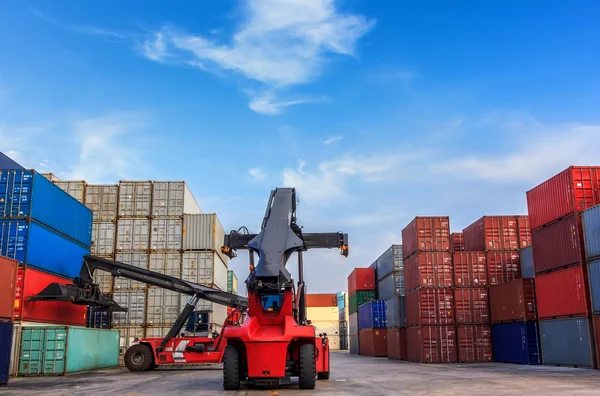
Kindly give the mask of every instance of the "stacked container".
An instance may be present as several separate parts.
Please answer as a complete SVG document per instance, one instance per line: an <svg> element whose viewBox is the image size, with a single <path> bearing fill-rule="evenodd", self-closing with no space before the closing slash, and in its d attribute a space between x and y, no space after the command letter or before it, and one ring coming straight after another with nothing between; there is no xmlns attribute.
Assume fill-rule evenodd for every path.
<svg viewBox="0 0 600 396"><path fill-rule="evenodd" d="M330 294L306 294L306 310L307 318L315 328L316 334L326 334L329 339L330 350L340 350L340 336L339 313L337 302L337 294L334 293Z"/></svg>
<svg viewBox="0 0 600 396"><path fill-rule="evenodd" d="M572 166L527 192L527 201L532 230L533 259L536 276L536 298L541 337L543 364L594 367L594 346L592 324L593 309L591 302L588 272L593 273L586 256L581 212L600 203L600 167L576 167ZM593 215L590 210L590 230Z"/></svg>
<svg viewBox="0 0 600 396"><path fill-rule="evenodd" d="M464 239L464 234L461 232L455 232L450 234L450 248L451 252L460 252L465 250Z"/></svg>
<svg viewBox="0 0 600 396"><path fill-rule="evenodd" d="M407 360L430 363L456 362L457 358L455 332L452 258L450 252L449 217L416 217L407 227L402 230L404 267L405 273L407 333Z"/></svg>
<svg viewBox="0 0 600 396"><path fill-rule="evenodd" d="M12 349L12 343L14 328L14 308L15 304L17 275L19 269L19 265L18 261L10 259L0 256L0 386L8 384L10 372Z"/></svg>
<svg viewBox="0 0 600 396"><path fill-rule="evenodd" d="M338 292L337 295L337 304L339 315L340 342L340 350L349 350L349 334L348 321L349 313L348 292Z"/></svg>
<svg viewBox="0 0 600 396"><path fill-rule="evenodd" d="M375 268L355 268L348 277L348 301L349 307L348 311L349 315L348 318L349 338L350 342L349 348L351 354L359 354L360 350L360 346L358 322L358 307L370 301L375 300L376 296L376 291Z"/></svg>
<svg viewBox="0 0 600 396"><path fill-rule="evenodd" d="M374 300L359 306L357 314L358 318L359 342L359 351L361 355L376 357L383 357L387 356L387 331L386 308L386 302L381 300Z"/></svg>
<svg viewBox="0 0 600 396"><path fill-rule="evenodd" d="M588 262L589 282L590 288L591 306L593 315L592 320L592 325L594 332L594 338L596 349L596 358L597 356L596 368L600 368L600 275L600 204L584 211L583 216L584 233L586 252L586 257Z"/></svg>
<svg viewBox="0 0 600 396"><path fill-rule="evenodd" d="M238 280L233 270L228 270L227 275L227 292L234 294L238 294ZM227 315L229 316L234 310L232 307L227 307Z"/></svg>

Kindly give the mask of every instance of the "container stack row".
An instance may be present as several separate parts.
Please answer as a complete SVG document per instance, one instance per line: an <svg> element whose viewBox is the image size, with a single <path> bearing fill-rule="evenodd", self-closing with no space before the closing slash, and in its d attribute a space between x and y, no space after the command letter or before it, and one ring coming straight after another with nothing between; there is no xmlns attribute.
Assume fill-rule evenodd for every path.
<svg viewBox="0 0 600 396"><path fill-rule="evenodd" d="M348 323L349 313L349 309L348 292L337 292L337 303L339 315L340 342L340 350L349 350L349 330Z"/></svg>
<svg viewBox="0 0 600 396"><path fill-rule="evenodd" d="M354 268L348 277L348 321L349 343L349 349L351 354L360 354L360 344L361 346L358 316L358 308L363 305L376 299L376 291L375 268L371 267L368 268Z"/></svg>
<svg viewBox="0 0 600 396"><path fill-rule="evenodd" d="M543 363L550 365L563 365L592 368L595 364L595 345L599 345L598 334L598 306L594 307L593 297L600 287L596 261L600 255L598 248L598 205L600 201L600 167L570 167L527 192L527 201L532 230L533 261L535 274L537 309L540 329Z"/></svg>
<svg viewBox="0 0 600 396"><path fill-rule="evenodd" d="M307 308L306 312L307 318L315 328L316 335L323 334L327 336L329 340L329 346L331 350L339 350L341 341L340 338L340 331L339 312L337 298L337 294L333 293L329 294L306 294L306 304Z"/></svg>

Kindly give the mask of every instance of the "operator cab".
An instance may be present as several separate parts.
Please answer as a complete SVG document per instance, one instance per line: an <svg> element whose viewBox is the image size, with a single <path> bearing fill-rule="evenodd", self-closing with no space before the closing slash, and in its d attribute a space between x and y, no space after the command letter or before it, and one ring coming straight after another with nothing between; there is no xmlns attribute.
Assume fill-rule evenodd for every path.
<svg viewBox="0 0 600 396"><path fill-rule="evenodd" d="M268 294L261 296L261 303L264 310L271 312L276 312L280 310L282 305L283 296L279 294Z"/></svg>

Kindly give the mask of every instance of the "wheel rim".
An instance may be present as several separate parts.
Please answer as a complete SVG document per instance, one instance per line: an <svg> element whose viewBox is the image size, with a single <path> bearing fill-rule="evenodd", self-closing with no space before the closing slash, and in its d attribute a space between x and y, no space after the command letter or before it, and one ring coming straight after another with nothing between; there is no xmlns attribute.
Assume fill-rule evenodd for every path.
<svg viewBox="0 0 600 396"><path fill-rule="evenodd" d="M140 365L144 362L145 358L143 354L139 353L135 353L132 357L131 359L134 364L136 365Z"/></svg>

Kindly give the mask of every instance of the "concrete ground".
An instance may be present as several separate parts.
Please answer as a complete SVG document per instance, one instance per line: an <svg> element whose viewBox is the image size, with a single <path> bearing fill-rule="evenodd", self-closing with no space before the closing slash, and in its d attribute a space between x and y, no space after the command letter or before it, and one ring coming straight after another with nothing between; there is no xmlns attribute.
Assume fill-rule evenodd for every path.
<svg viewBox="0 0 600 396"><path fill-rule="evenodd" d="M369 396L392 395L553 395L600 395L600 371L558 367L512 365L495 363L460 365L456 364L430 365L393 361L383 358L372 358L352 355L341 351L332 353L332 369L330 381L317 381L317 388L311 393L321 395L364 395ZM296 387L273 390L244 389L237 392L226 392L222 390L222 371L218 368L159 369L146 373L131 373L125 368L98 371L61 377L12 378L7 388L0 388L0 394L15 395L165 395L171 394L194 395L307 395L312 391L301 391Z"/></svg>

